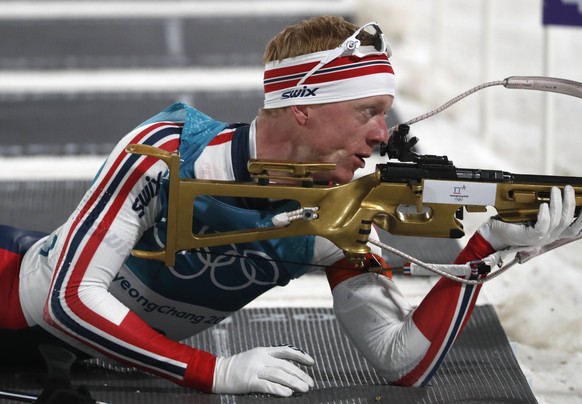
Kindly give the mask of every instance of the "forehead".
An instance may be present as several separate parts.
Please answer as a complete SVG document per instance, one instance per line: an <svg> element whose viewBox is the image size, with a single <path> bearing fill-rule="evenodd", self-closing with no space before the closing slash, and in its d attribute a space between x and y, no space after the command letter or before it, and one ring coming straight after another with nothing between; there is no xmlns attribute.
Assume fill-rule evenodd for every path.
<svg viewBox="0 0 582 404"><path fill-rule="evenodd" d="M368 106L382 107L383 109L387 109L391 108L394 98L393 96L387 95L380 95L382 96L377 96L362 98L354 100L348 101L346 102L351 102L352 105L357 107Z"/></svg>
<svg viewBox="0 0 582 404"><path fill-rule="evenodd" d="M370 108L374 108L383 111L387 111L391 109L395 97L388 95L382 95L380 96L375 96L356 99L325 104L320 104L320 106L328 109L339 110Z"/></svg>

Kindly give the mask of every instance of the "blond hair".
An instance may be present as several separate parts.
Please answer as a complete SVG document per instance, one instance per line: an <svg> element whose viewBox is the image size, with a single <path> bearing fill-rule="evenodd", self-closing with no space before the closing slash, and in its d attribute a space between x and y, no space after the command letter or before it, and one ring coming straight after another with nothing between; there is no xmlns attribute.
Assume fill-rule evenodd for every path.
<svg viewBox="0 0 582 404"><path fill-rule="evenodd" d="M267 63L307 54L336 48L340 45L359 28L357 25L353 24L338 16L320 16L305 20L296 24L288 26L270 40L266 46L263 56L263 63ZM357 35L363 45L370 45L374 43L374 36L364 31ZM276 117L283 108L277 108L266 110L260 108L259 113L272 117Z"/></svg>
<svg viewBox="0 0 582 404"><path fill-rule="evenodd" d="M290 25L270 40L266 47L263 57L264 63L302 55L336 48L340 45L360 27L345 20L341 17L335 16L320 16L305 20L294 25ZM363 31L358 37L365 46L373 43L373 36Z"/></svg>

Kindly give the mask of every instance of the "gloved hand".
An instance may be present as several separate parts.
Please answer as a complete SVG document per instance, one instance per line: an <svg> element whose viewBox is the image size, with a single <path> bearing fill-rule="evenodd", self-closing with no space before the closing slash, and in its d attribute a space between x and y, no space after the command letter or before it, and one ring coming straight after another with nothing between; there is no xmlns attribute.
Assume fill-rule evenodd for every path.
<svg viewBox="0 0 582 404"><path fill-rule="evenodd" d="M570 186L565 186L563 196L557 187L552 187L550 195L550 204L544 203L540 205L537 220L533 226L524 224L507 223L491 218L477 230L484 239L488 241L493 248L498 251L511 247L540 247L551 243L559 239L577 236L582 230L582 220L580 216L575 220L576 199L574 189Z"/></svg>
<svg viewBox="0 0 582 404"><path fill-rule="evenodd" d="M297 348L287 345L270 347L260 347L227 357L218 357L215 366L213 388L213 393L237 394L248 393L266 393L280 396L289 397L295 392L306 392L315 385L313 379L291 361L310 366L314 364L314 359L310 356Z"/></svg>

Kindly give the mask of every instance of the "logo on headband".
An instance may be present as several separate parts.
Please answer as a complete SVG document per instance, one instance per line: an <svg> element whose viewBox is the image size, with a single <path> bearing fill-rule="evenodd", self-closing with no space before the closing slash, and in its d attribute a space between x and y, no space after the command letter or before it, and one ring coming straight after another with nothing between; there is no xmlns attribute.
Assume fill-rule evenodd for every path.
<svg viewBox="0 0 582 404"><path fill-rule="evenodd" d="M302 89L292 90L284 92L281 95L283 99L298 98L314 96L316 96L316 92L319 88L320 87L312 88L311 89L306 86L305 85Z"/></svg>

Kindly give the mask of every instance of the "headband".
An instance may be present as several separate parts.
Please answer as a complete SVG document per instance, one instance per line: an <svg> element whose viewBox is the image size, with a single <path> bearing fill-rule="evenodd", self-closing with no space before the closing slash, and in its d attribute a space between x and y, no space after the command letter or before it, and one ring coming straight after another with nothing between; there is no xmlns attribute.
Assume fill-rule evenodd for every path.
<svg viewBox="0 0 582 404"><path fill-rule="evenodd" d="M297 105L305 105L329 103L381 95L395 95L395 75L387 52L377 52L373 46L358 46L356 52L346 56L335 55L336 50L318 52L268 63L265 67L264 78L264 91L265 95L264 108L269 109Z"/></svg>

